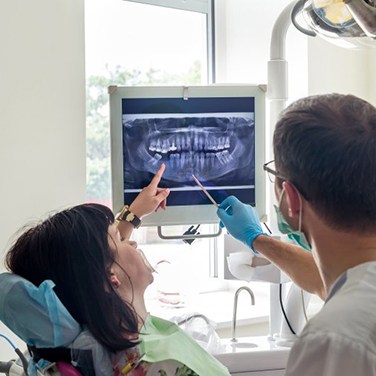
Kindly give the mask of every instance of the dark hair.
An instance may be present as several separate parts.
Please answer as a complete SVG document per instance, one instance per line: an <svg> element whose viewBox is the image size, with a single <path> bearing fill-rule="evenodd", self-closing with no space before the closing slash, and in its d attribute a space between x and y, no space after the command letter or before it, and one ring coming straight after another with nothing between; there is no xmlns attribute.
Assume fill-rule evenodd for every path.
<svg viewBox="0 0 376 376"><path fill-rule="evenodd" d="M329 94L308 97L297 101L288 107L281 115L276 125L273 142L276 168L279 174L285 177L294 184L301 194L317 209L317 213L333 228L344 230L354 230L365 233L374 233L376 228L376 108L367 102L352 95Z"/></svg>
<svg viewBox="0 0 376 376"><path fill-rule="evenodd" d="M110 278L110 269L115 260L115 252L110 249L108 239L108 226L114 222L113 213L107 207L96 204L83 204L55 214L36 226L29 229L21 235L6 255L6 265L13 272L30 281L37 286L45 280L52 280L56 285L54 290L61 301L78 323L86 327L99 342L111 351L124 350L138 343L131 339L138 330L137 316L132 306L123 300L112 286Z"/></svg>

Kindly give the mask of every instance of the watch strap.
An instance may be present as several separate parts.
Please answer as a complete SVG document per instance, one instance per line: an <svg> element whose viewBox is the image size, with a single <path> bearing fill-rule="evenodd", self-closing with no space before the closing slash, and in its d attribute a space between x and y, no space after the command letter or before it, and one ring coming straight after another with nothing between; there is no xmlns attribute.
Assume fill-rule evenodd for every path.
<svg viewBox="0 0 376 376"><path fill-rule="evenodd" d="M116 220L119 221L123 221L131 223L134 227L135 228L139 228L141 224L141 221L139 217L129 210L129 206L127 205L126 204L118 214L117 213Z"/></svg>

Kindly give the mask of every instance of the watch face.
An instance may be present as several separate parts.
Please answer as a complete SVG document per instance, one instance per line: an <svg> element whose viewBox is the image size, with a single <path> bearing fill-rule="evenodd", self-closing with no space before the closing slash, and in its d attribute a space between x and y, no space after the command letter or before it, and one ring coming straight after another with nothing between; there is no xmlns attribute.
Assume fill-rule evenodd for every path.
<svg viewBox="0 0 376 376"><path fill-rule="evenodd" d="M128 213L125 219L127 222L131 222L135 219L135 215L131 212L128 212Z"/></svg>

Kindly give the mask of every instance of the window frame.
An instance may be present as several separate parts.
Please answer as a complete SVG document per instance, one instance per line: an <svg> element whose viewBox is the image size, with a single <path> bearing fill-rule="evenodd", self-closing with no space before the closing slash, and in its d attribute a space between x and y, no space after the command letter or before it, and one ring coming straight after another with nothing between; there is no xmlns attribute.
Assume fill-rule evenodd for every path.
<svg viewBox="0 0 376 376"><path fill-rule="evenodd" d="M186 11L196 12L204 14L206 16L207 34L207 70L208 84L216 83L215 82L215 15L214 4L216 0L186 0L178 2L177 0L123 0L126 1L176 9ZM219 252L217 238L209 238L209 258L210 256L208 277L218 280L222 280L222 272L219 260L223 258L223 252ZM209 290L213 290L212 286ZM223 283L220 284L222 288ZM213 230L215 232L214 227Z"/></svg>
<svg viewBox="0 0 376 376"><path fill-rule="evenodd" d="M215 20L214 14L215 14L214 4L215 0L186 0L182 1L172 0L123 0L125 1L145 4L176 9L181 10L202 13L206 15L207 27L207 70L208 84L216 83L215 76Z"/></svg>
<svg viewBox="0 0 376 376"><path fill-rule="evenodd" d="M185 12L194 12L206 16L206 54L207 76L206 83L209 84L214 82L215 69L214 68L215 61L214 54L215 48L214 37L215 33L214 18L214 0L183 0L179 1L175 0L122 0L124 1L142 4L150 6L156 6L184 11ZM211 291L224 288L222 286L225 282L222 277L221 257L220 246L218 250L218 243L217 238L210 238L208 242L209 254L209 268L206 277L209 281L210 278L208 290ZM211 232L215 233L214 225L210 225ZM205 287L204 291L208 291Z"/></svg>

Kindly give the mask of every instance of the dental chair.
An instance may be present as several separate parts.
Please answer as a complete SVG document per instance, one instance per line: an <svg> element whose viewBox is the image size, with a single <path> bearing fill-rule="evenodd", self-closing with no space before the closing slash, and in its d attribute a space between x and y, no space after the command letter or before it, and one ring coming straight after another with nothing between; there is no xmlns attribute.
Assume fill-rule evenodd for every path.
<svg viewBox="0 0 376 376"><path fill-rule="evenodd" d="M54 285L52 281L45 281L38 287L20 276L10 273L1 273L0 278L0 320L14 333L26 343L29 354L24 354L18 349L14 350L20 358L18 361L0 362L0 373L17 376L17 375L40 376L46 375L57 376L95 376L94 360L99 348L102 355L99 359L103 358L107 352L91 337L81 335L85 333L63 305L53 290ZM85 372L74 367L84 363Z"/></svg>

